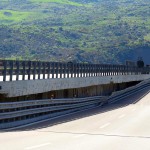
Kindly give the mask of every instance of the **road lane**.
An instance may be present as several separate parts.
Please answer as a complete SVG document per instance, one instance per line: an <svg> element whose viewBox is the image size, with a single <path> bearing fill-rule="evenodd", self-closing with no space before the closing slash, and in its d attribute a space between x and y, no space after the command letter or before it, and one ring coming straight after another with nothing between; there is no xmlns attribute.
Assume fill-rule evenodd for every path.
<svg viewBox="0 0 150 150"><path fill-rule="evenodd" d="M0 133L0 150L23 150L28 148L39 150L84 150L82 149L91 150L128 150L134 150L132 149L141 150L150 150L150 92L145 96L136 103L135 104L136 99L140 97L149 91L149 88L140 93L113 104L100 108L91 109L91 110L69 116L65 118L57 120L57 122L48 121L40 124L29 127L22 128L21 130L9 132Z"/></svg>
<svg viewBox="0 0 150 150"><path fill-rule="evenodd" d="M52 144L50 143L44 143L42 144L33 146L27 147L24 149L27 150L36 149Z"/></svg>
<svg viewBox="0 0 150 150"><path fill-rule="evenodd" d="M123 114L119 116L118 119L121 119L125 117L126 115L127 114Z"/></svg>

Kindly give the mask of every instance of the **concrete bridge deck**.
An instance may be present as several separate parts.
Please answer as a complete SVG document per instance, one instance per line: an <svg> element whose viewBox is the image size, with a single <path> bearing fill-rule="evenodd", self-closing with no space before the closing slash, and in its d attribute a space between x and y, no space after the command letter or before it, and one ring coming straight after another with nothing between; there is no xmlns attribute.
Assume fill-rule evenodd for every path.
<svg viewBox="0 0 150 150"><path fill-rule="evenodd" d="M16 81L0 82L0 84L1 88L0 93L4 93L7 94L8 97L13 97L27 95L33 94L42 93L50 91L66 89L71 89L84 87L88 87L98 85L112 84L119 83L125 83L135 81L140 81L145 80L150 78L150 74L145 74L141 75L119 75L111 76L113 75L108 76L104 76L88 77L69 78L53 78L49 79L31 80L24 80Z"/></svg>
<svg viewBox="0 0 150 150"><path fill-rule="evenodd" d="M4 94L8 97L14 97L34 94L38 93L42 93L55 90L67 89L71 89L99 85L120 83L124 83L136 81L141 81L150 78L150 68L148 67L139 68L135 66L116 65L100 64L81 64L50 62L25 61L18 61L4 60L0 60L0 93Z"/></svg>

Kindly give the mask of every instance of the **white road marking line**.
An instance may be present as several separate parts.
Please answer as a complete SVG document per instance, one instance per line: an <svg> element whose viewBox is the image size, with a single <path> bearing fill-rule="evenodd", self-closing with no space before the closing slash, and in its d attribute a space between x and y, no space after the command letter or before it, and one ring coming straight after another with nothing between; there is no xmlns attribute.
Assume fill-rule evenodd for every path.
<svg viewBox="0 0 150 150"><path fill-rule="evenodd" d="M86 135L78 135L73 138L79 138L84 136Z"/></svg>
<svg viewBox="0 0 150 150"><path fill-rule="evenodd" d="M45 143L43 144L37 145L35 146L27 147L24 149L29 150L38 148L52 144L50 143Z"/></svg>
<svg viewBox="0 0 150 150"><path fill-rule="evenodd" d="M100 127L100 129L104 128L110 125L110 123L108 123L104 124L104 125Z"/></svg>
<svg viewBox="0 0 150 150"><path fill-rule="evenodd" d="M126 116L125 114L122 115L118 117L120 119Z"/></svg>

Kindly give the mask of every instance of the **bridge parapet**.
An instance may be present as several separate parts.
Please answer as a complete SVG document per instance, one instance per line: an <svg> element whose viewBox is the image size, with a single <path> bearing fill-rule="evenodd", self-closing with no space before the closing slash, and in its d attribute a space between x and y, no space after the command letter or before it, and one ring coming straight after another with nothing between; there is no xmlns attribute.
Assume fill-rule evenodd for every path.
<svg viewBox="0 0 150 150"><path fill-rule="evenodd" d="M104 64L94 64L74 63L68 63L52 62L32 61L4 60L0 60L0 81L4 81L2 82L8 81L29 80L57 78L69 78L88 77L105 76L126 75L131 75L148 74L150 73L150 69L149 67L139 68L135 66L118 65Z"/></svg>

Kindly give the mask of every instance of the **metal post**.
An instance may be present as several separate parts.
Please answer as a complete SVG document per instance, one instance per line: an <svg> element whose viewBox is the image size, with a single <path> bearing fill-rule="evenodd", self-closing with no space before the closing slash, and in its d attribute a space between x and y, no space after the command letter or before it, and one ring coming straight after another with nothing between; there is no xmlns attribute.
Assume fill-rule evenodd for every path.
<svg viewBox="0 0 150 150"><path fill-rule="evenodd" d="M62 65L64 64L60 63L59 64L59 70L60 78L62 78L62 71L63 73L62 69Z"/></svg>
<svg viewBox="0 0 150 150"><path fill-rule="evenodd" d="M12 81L13 77L13 66L14 62L13 61L9 61L9 69L10 81Z"/></svg>
<svg viewBox="0 0 150 150"><path fill-rule="evenodd" d="M77 71L76 73L77 68L75 63L73 69L74 74L74 78L76 78L76 75Z"/></svg>
<svg viewBox="0 0 150 150"><path fill-rule="evenodd" d="M42 68L43 79L45 79L45 75L46 67L46 62L43 62L42 64L43 70Z"/></svg>
<svg viewBox="0 0 150 150"><path fill-rule="evenodd" d="M6 81L7 69L7 61L5 59L3 62L3 81Z"/></svg>
<svg viewBox="0 0 150 150"><path fill-rule="evenodd" d="M54 78L55 70L55 65L56 64L52 63L52 78Z"/></svg>
<svg viewBox="0 0 150 150"><path fill-rule="evenodd" d="M18 61L16 61L16 78L17 82L19 79L19 75L20 69L19 71L20 66L20 62Z"/></svg>
<svg viewBox="0 0 150 150"><path fill-rule="evenodd" d="M31 67L31 61L29 61L27 62L28 68L27 72L28 76L28 80L30 80L31 75L30 77Z"/></svg>
<svg viewBox="0 0 150 150"><path fill-rule="evenodd" d="M22 71L22 80L25 80L26 68L26 64L24 60L22 63L23 70Z"/></svg>
<svg viewBox="0 0 150 150"><path fill-rule="evenodd" d="M36 72L36 68L37 62L32 62L33 68L33 80L35 80Z"/></svg>
<svg viewBox="0 0 150 150"><path fill-rule="evenodd" d="M51 71L50 66L51 68L51 64L52 63L48 62L48 72L47 70L48 75L48 79L50 79L50 75Z"/></svg>
<svg viewBox="0 0 150 150"><path fill-rule="evenodd" d="M77 64L77 77L79 77L80 71L80 66L81 65Z"/></svg>
<svg viewBox="0 0 150 150"><path fill-rule="evenodd" d="M58 78L58 63L55 63L55 70L56 78Z"/></svg>
<svg viewBox="0 0 150 150"><path fill-rule="evenodd" d="M38 79L40 79L41 69L41 62L37 62L38 68Z"/></svg>

